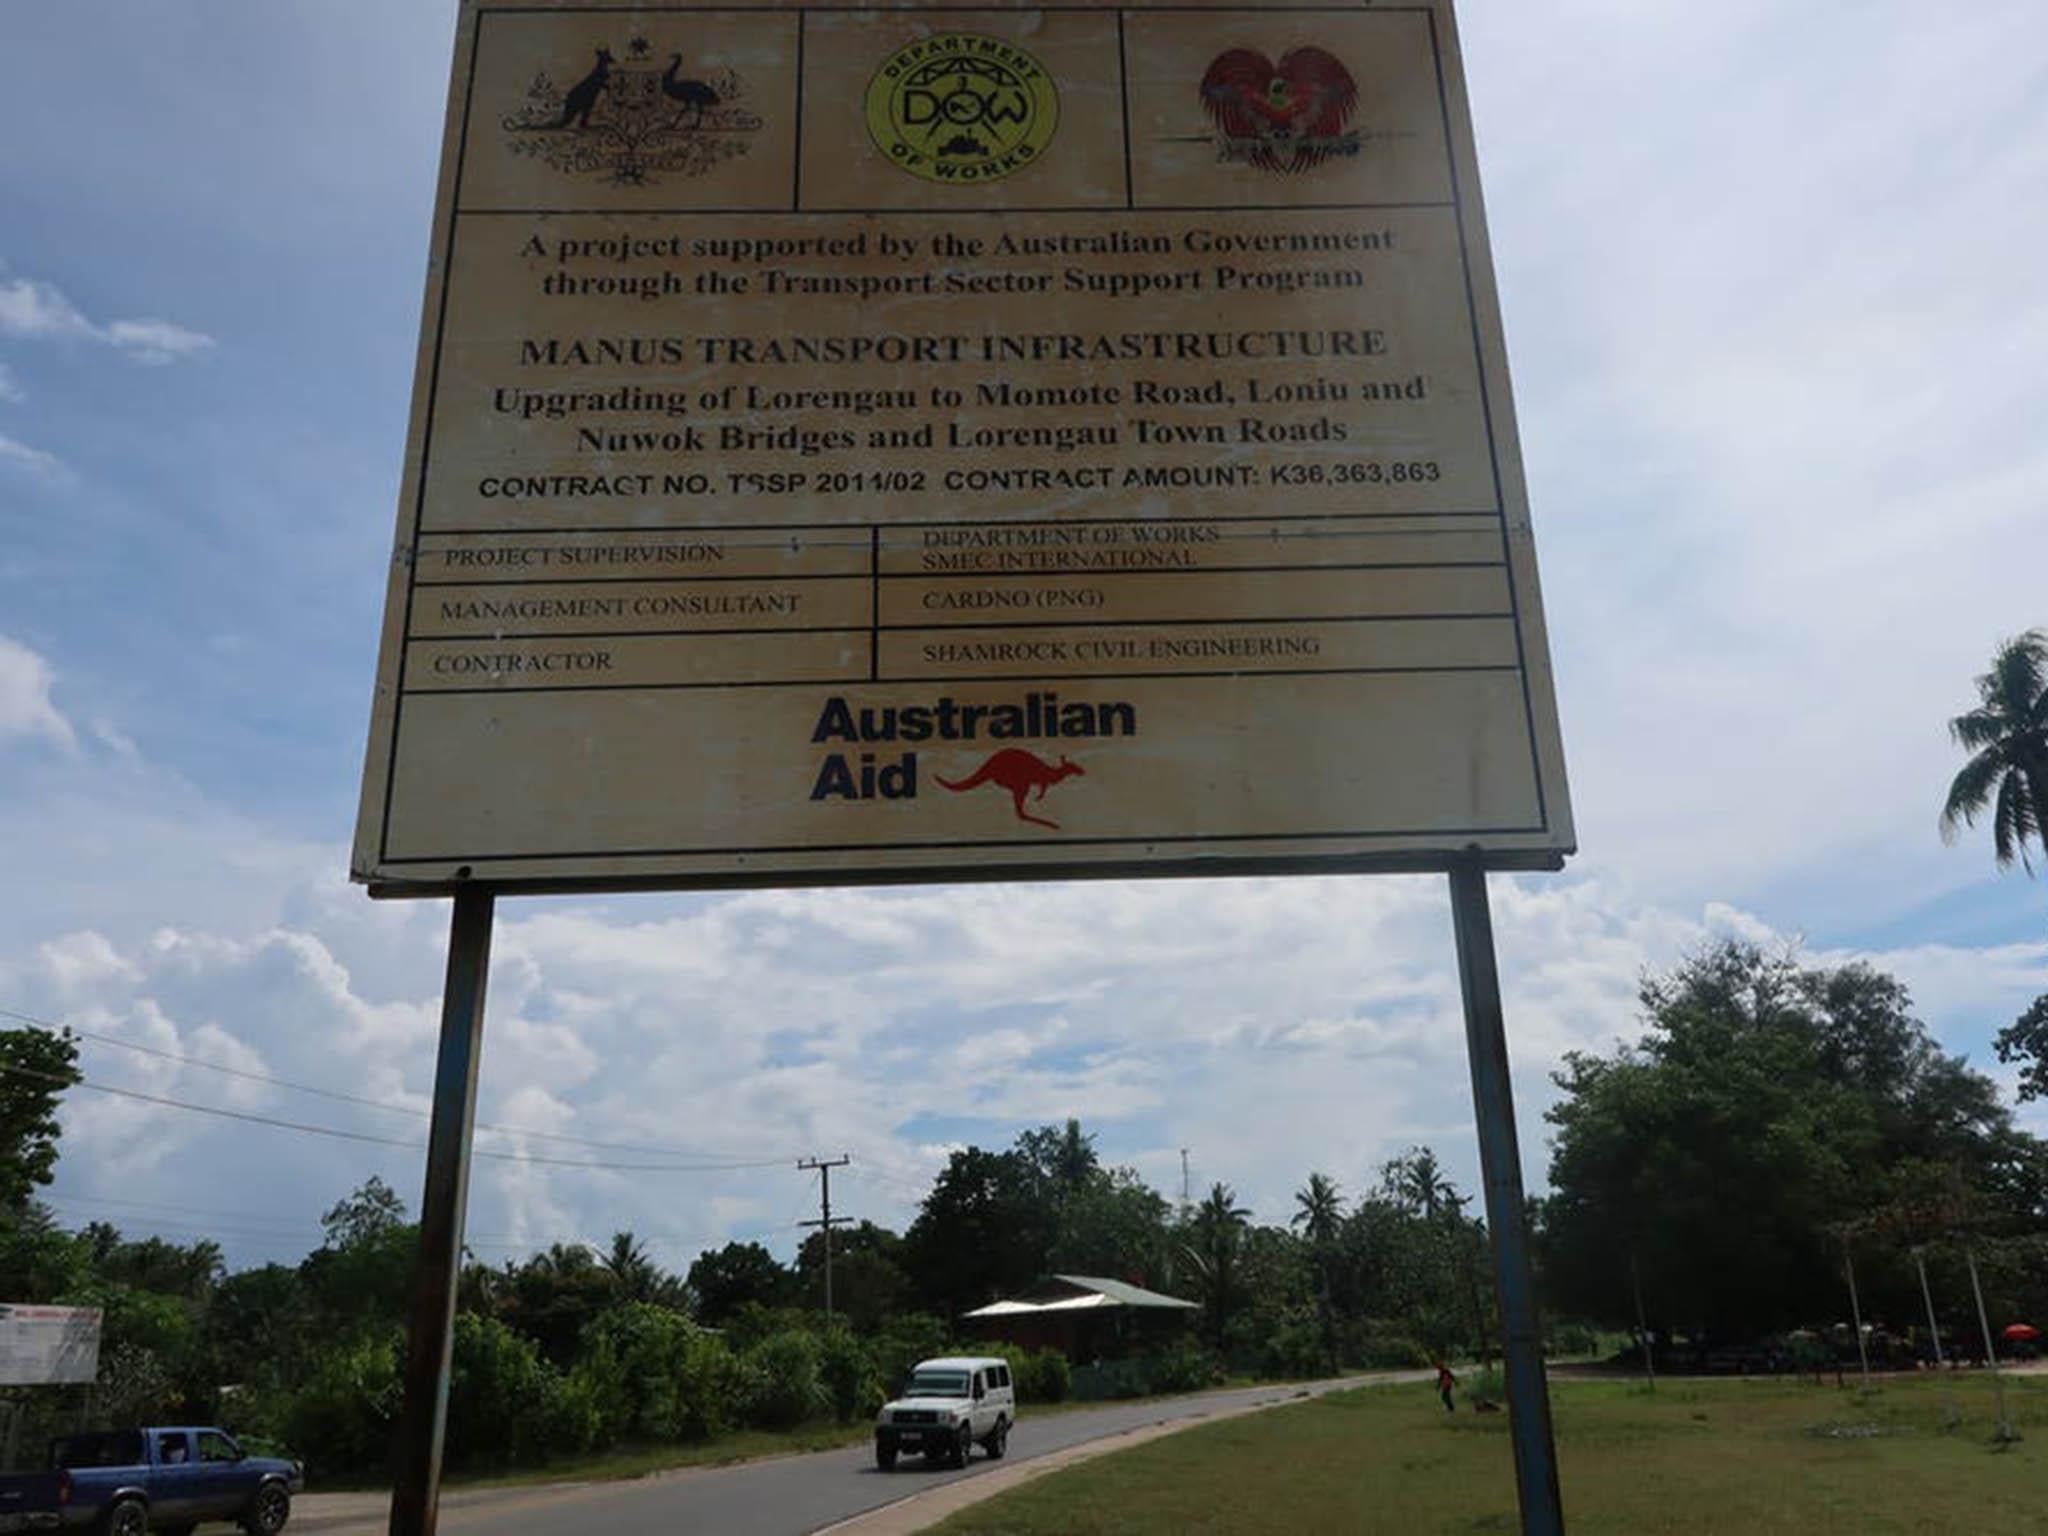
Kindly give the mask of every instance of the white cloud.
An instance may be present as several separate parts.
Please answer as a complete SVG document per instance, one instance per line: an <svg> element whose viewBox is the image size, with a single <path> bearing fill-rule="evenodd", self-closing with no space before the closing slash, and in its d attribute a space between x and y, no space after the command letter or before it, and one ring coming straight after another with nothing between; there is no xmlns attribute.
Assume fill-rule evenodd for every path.
<svg viewBox="0 0 2048 1536"><path fill-rule="evenodd" d="M207 335L161 319L119 319L104 325L94 323L53 285L27 278L0 282L0 335L33 340L73 338L108 344L139 363L164 364L212 348L216 342Z"/></svg>
<svg viewBox="0 0 2048 1536"><path fill-rule="evenodd" d="M66 337L97 337L101 333L63 294L51 285L24 278L0 283L0 335L34 339Z"/></svg>
<svg viewBox="0 0 2048 1536"><path fill-rule="evenodd" d="M115 321L106 330L107 340L139 362L156 365L167 364L213 347L215 343L211 337L167 321L157 320Z"/></svg>
<svg viewBox="0 0 2048 1536"><path fill-rule="evenodd" d="M72 726L50 697L55 674L41 654L4 635L0 635L0 743L11 737L42 738L67 748L76 747L76 736ZM0 438L0 457L4 457L7 441Z"/></svg>
<svg viewBox="0 0 2048 1536"><path fill-rule="evenodd" d="M54 454L36 448L0 433L0 468L10 468L44 482L55 485L68 484L75 478L68 466Z"/></svg>
<svg viewBox="0 0 2048 1536"><path fill-rule="evenodd" d="M733 1236L792 1250L808 1193L786 1165L803 1153L852 1151L846 1211L902 1228L951 1145L1006 1145L1023 1127L1078 1115L1112 1161L1136 1165L1163 1193L1179 1189L1178 1148L1188 1145L1198 1182L1229 1181L1264 1220L1284 1219L1293 1191L1312 1167L1359 1191L1383 1160L1414 1142L1433 1142L1463 1186L1477 1186L1468 1069L1442 882L1426 879L1315 879L760 893L633 903L508 902L499 913L479 1101L483 1121L470 1227L491 1255L633 1227L677 1264ZM374 1111L90 1045L87 1073L123 1087L394 1138L413 1150L328 1141L130 1101L75 1096L59 1195L177 1200L192 1181L246 1191L251 1214L307 1218L373 1170L408 1194L416 1187L433 1066L444 905L372 905L356 893L324 884L294 923L240 932L194 919L121 943L93 929L56 936L0 973L0 1000L173 1053L360 1095L393 1107ZM1568 1049L1604 1051L1635 1034L1638 976L1721 933L1782 942L1754 913L1659 909L1591 879L1500 879L1493 883L1527 1179L1541 1187L1550 1071ZM1912 983L1930 1023L1957 1045L2001 1022L2048 958L2046 946L1903 950L1869 957ZM588 1147L560 1137L776 1166L700 1174L566 1167L555 1161L646 1164L648 1152ZM178 1150L176 1175L127 1154L138 1138Z"/></svg>
<svg viewBox="0 0 2048 1536"><path fill-rule="evenodd" d="M27 397L13 374L5 363L0 363L0 403L19 403Z"/></svg>

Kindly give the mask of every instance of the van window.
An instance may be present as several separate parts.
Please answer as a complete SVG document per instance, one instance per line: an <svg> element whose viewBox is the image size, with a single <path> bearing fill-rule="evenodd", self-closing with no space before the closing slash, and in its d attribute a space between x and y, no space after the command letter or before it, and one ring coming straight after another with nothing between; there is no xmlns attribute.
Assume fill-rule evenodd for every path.
<svg viewBox="0 0 2048 1536"><path fill-rule="evenodd" d="M1005 1365L999 1365L994 1368L997 1387L1007 1389L1011 1386L1009 1368Z"/></svg>

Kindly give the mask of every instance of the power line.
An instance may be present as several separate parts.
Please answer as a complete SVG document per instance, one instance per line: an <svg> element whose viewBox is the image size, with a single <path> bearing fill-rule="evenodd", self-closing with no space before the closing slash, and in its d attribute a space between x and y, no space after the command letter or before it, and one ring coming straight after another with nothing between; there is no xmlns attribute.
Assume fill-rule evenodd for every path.
<svg viewBox="0 0 2048 1536"><path fill-rule="evenodd" d="M220 1234L282 1242L325 1236L325 1228L287 1218L263 1216L176 1204L73 1195L39 1195L43 1204L58 1206L101 1205L140 1207L147 1211L165 1211L200 1217L229 1216L230 1221L201 1223L147 1215L132 1218L139 1226L151 1230L170 1230L205 1236ZM465 1234L464 1243L471 1247L507 1250L537 1249L557 1245L601 1251L604 1245L594 1238L551 1235ZM633 1228L634 1236L647 1242L680 1249L704 1250L712 1240L708 1235L650 1231ZM794 1219L778 1224L734 1230L729 1236L739 1238L779 1235L802 1225ZM265 1224L259 1228L234 1221Z"/></svg>
<svg viewBox="0 0 2048 1536"><path fill-rule="evenodd" d="M101 1083L82 1077L73 1078L11 1066L0 1066L0 1073L39 1080L64 1087L77 1086L123 1098L181 1110L302 1133L417 1152L427 1150L423 1144L333 1127L318 1126L250 1112L196 1104ZM732 1160L724 1162L647 1164L586 1161L476 1149L473 1155L502 1161L591 1170L674 1173L724 1172L786 1167L785 1159Z"/></svg>
<svg viewBox="0 0 2048 1536"><path fill-rule="evenodd" d="M185 1066L342 1102L421 1119L431 1119L429 1111L287 1080L268 1074L206 1061L83 1029L75 1025L48 1020L0 1006L0 1016L41 1028L65 1031L94 1043L139 1053ZM478 1121L475 1128L497 1134L646 1155L714 1158L718 1155L697 1149L617 1143ZM761 1166L780 1166L780 1160L766 1161Z"/></svg>

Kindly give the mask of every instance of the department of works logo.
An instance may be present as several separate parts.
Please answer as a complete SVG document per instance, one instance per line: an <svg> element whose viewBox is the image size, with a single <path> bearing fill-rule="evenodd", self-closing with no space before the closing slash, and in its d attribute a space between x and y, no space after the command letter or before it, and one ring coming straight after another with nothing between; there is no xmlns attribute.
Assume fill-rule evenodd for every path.
<svg viewBox="0 0 2048 1536"><path fill-rule="evenodd" d="M589 68L564 89L542 68L529 86L526 105L501 119L513 153L530 156L570 175L598 175L615 185L655 185L664 173L695 177L747 151L763 120L745 107L746 83L731 69L685 74L683 53L670 53L664 65L649 38L635 34L627 44L623 61L606 45L595 46Z"/></svg>
<svg viewBox="0 0 2048 1536"><path fill-rule="evenodd" d="M1318 47L1298 47L1284 54L1276 67L1263 52L1241 48L1229 49L1212 60L1199 87L1202 104L1215 127L1218 158L1227 161L1242 161L1268 171L1290 174L1307 171L1332 157L1356 155L1360 149L1360 134L1345 127L1355 106L1358 92L1350 72L1334 55Z"/></svg>
<svg viewBox="0 0 2048 1536"><path fill-rule="evenodd" d="M1049 74L1031 54L1011 43L975 34L943 34L910 43L885 60L866 90L865 112L870 137L891 162L909 173L938 183L973 183L999 179L1034 163L1051 143L1058 121L1058 92Z"/></svg>

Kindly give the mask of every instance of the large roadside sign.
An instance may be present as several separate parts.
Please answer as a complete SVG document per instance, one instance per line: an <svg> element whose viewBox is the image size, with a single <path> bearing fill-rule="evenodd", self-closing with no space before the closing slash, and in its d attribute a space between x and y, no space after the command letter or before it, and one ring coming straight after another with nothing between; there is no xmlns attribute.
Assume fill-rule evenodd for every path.
<svg viewBox="0 0 2048 1536"><path fill-rule="evenodd" d="M102 1325L102 1309L20 1304L0 1304L0 1386L94 1383L97 1377Z"/></svg>
<svg viewBox="0 0 2048 1536"><path fill-rule="evenodd" d="M1449 2L1358 6L556 6L465 2L353 873L381 894L426 894L477 881L505 890L1439 867L1475 850L1494 868L1556 867L1574 844L1527 506L1462 74Z"/></svg>

